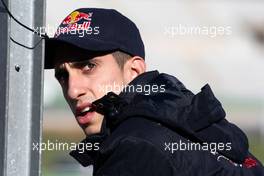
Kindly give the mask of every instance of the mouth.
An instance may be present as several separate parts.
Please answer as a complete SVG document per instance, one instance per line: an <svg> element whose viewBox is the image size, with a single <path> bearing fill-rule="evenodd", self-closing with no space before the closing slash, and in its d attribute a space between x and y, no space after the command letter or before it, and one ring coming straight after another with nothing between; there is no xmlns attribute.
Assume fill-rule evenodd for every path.
<svg viewBox="0 0 264 176"><path fill-rule="evenodd" d="M77 107L76 110L75 116L77 120L80 125L85 125L90 123L95 114L95 109L93 105L88 103Z"/></svg>

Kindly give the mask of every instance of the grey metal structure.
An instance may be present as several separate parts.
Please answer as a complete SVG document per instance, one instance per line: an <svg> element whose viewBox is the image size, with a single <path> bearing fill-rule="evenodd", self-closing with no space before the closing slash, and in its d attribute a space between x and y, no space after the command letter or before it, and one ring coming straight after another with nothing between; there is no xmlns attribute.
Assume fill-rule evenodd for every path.
<svg viewBox="0 0 264 176"><path fill-rule="evenodd" d="M41 168L40 165L40 152L32 149L33 142L37 143L41 142L42 111L43 69L43 41L33 49L29 49L21 46L10 40L11 37L18 42L29 47L33 46L41 39L37 35L24 28L8 16L7 13L3 13L2 2L0 2L1 6L0 19L0 46L1 50L0 55L0 176L35 176L40 175ZM43 26L44 17L45 1L41 0L4 0L4 1L15 18L30 28L34 28Z"/></svg>

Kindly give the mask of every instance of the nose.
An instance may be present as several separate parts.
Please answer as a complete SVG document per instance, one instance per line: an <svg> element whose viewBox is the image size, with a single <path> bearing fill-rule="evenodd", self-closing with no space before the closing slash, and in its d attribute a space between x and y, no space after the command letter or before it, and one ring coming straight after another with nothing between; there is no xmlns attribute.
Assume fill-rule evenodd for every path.
<svg viewBox="0 0 264 176"><path fill-rule="evenodd" d="M71 99L76 100L84 95L85 95L85 87L84 82L81 75L78 75L78 73L72 73L74 72L70 73L69 74L68 81L68 85L67 96Z"/></svg>

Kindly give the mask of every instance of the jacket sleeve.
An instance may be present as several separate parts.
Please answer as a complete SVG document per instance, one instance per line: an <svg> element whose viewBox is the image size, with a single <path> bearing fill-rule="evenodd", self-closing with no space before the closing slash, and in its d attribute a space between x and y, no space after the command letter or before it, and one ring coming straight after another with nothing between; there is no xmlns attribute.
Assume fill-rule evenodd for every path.
<svg viewBox="0 0 264 176"><path fill-rule="evenodd" d="M217 168L217 171L216 169L212 169L218 172L215 173L218 173L219 176L264 176L264 170L263 165L251 154L249 152L243 164L238 165L233 163L228 160L224 159L220 159L218 160L220 167Z"/></svg>
<svg viewBox="0 0 264 176"><path fill-rule="evenodd" d="M248 141L247 137L243 131L235 125L229 122L225 118L226 114L220 102L214 95L209 85L205 85L202 89L202 91L193 97L192 104L192 108L190 117L188 120L190 126L194 132L195 137L197 137L200 141L204 142L208 142L225 143L223 144L231 143L231 150L219 151L218 152L238 163L242 163L247 155L249 146L248 145Z"/></svg>
<svg viewBox="0 0 264 176"><path fill-rule="evenodd" d="M146 175L157 176L164 175L168 176L173 175L173 168L170 160L160 151L154 145L147 141L140 139L132 137L127 138L123 139L111 154L104 162L97 171L94 172L94 176L133 176Z"/></svg>
<svg viewBox="0 0 264 176"><path fill-rule="evenodd" d="M196 133L197 136L204 141L211 142L223 143L225 144L229 143L231 146L231 150L230 150L218 151L233 161L237 162L238 163L243 163L243 162L247 155L249 147L248 144L248 140L246 136L240 128L239 128L235 125L229 122L225 119L222 120L214 124L203 130Z"/></svg>

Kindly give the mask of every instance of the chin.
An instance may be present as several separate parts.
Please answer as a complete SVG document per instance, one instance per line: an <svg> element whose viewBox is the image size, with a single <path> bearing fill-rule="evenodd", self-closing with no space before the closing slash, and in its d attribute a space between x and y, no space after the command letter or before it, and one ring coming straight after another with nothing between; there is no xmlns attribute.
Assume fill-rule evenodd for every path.
<svg viewBox="0 0 264 176"><path fill-rule="evenodd" d="M101 131L101 128L103 120L103 116L97 113L96 113L91 122L88 124L84 126L82 126L82 128L86 136L87 136L98 133Z"/></svg>
<svg viewBox="0 0 264 176"><path fill-rule="evenodd" d="M99 133L101 129L99 125L90 125L84 129L84 132L86 135L87 136L94 134Z"/></svg>

